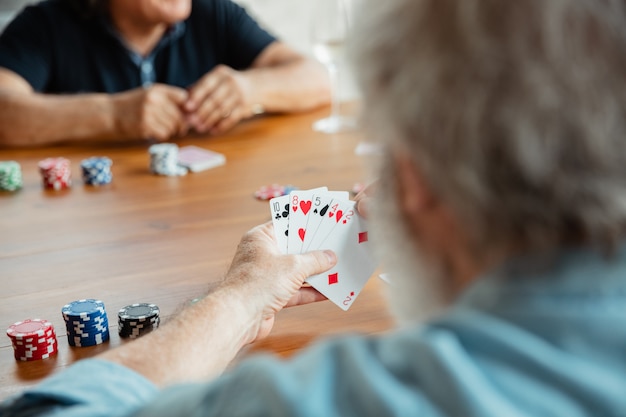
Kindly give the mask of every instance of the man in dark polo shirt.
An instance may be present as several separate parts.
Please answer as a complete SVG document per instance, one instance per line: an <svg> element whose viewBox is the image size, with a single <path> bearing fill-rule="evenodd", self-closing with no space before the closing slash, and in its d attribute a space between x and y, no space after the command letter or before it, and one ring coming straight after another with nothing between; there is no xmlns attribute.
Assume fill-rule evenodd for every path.
<svg viewBox="0 0 626 417"><path fill-rule="evenodd" d="M95 140L121 140L147 138L163 141L193 131L216 134L231 128L239 121L260 112L291 112L307 110L329 102L329 86L325 70L314 61L298 53L262 29L241 7L228 0L47 0L22 11L0 36L0 145L33 146L64 141Z"/></svg>

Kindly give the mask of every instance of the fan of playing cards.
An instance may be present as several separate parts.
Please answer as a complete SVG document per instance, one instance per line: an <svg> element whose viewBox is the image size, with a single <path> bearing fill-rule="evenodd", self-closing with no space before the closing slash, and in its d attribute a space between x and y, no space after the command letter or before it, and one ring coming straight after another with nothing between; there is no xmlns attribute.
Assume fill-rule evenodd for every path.
<svg viewBox="0 0 626 417"><path fill-rule="evenodd" d="M348 192L336 191L328 191L326 187L307 190L296 190L289 194L271 199L270 206L276 238L280 249L284 253L296 254L321 249L329 249L335 252L338 262L330 271L307 278L308 283L345 311L350 307L376 268L369 249L368 230L365 220L357 213L354 201L350 201Z"/></svg>

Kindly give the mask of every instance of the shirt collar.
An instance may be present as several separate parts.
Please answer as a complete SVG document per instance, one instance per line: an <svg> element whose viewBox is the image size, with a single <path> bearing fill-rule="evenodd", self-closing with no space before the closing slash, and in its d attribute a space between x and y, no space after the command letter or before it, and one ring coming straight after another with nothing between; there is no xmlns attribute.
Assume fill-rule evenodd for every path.
<svg viewBox="0 0 626 417"><path fill-rule="evenodd" d="M597 248L587 247L564 248L547 253L529 254L512 258L483 276L479 277L460 297L455 304L460 307L484 309L503 307L512 300L525 300L531 304L540 299L579 299L583 297L587 299L599 299L607 296L612 297L619 296L626 300L626 244L621 244L610 256Z"/></svg>
<svg viewBox="0 0 626 417"><path fill-rule="evenodd" d="M140 65L146 58L151 59L162 49L180 39L183 35L187 26L184 21L178 22L168 28L162 37L147 57L142 56L127 46L126 42L114 26L108 15L103 15L99 17L99 22L103 27L107 34L113 37L127 52L132 60L136 65Z"/></svg>

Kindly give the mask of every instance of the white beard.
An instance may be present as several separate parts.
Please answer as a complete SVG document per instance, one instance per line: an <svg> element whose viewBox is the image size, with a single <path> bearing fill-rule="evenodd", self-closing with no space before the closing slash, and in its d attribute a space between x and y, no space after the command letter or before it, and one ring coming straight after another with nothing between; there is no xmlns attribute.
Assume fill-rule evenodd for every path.
<svg viewBox="0 0 626 417"><path fill-rule="evenodd" d="M389 308L400 326L405 326L425 321L441 311L446 305L445 300L449 298L449 293L446 263L442 257L427 256L418 243L419 236L412 236L404 214L399 210L395 184L395 173L388 161L392 158L388 157L387 165L382 173L375 197L370 221L374 246L383 264L383 270L389 274L388 297Z"/></svg>

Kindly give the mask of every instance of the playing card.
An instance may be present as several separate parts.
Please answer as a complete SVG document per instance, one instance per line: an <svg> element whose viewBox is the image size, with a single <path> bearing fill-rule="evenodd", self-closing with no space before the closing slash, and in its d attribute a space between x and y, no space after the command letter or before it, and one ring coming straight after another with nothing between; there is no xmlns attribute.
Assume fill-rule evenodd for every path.
<svg viewBox="0 0 626 417"><path fill-rule="evenodd" d="M288 241L289 213L289 194L270 199L270 208L275 236L279 250L283 253L287 253Z"/></svg>
<svg viewBox="0 0 626 417"><path fill-rule="evenodd" d="M301 253L310 250L311 244L318 231L320 224L327 214L333 201L344 201L349 199L349 193L345 192L333 191L335 192L323 193L315 196L313 202L313 207L308 216L307 223L307 231L302 244Z"/></svg>
<svg viewBox="0 0 626 417"><path fill-rule="evenodd" d="M290 195L283 195L285 196L276 197L270 200L270 209L275 235L279 249L283 253L288 253L289 237L288 239L290 220ZM327 186L304 191L310 193L327 191Z"/></svg>
<svg viewBox="0 0 626 417"><path fill-rule="evenodd" d="M205 170L225 164L226 161L225 156L219 153L194 146L186 146L181 148L180 148L178 156L178 164L187 168L193 172L197 172Z"/></svg>
<svg viewBox="0 0 626 417"><path fill-rule="evenodd" d="M334 197L348 199L348 192L317 190L304 190L306 191L295 190L290 193L289 220L288 253L302 253L304 248L303 243L307 237L312 236L317 229L318 222L313 217L320 217L319 213L322 208L322 202L330 200ZM309 227L309 224L314 224L313 228Z"/></svg>
<svg viewBox="0 0 626 417"><path fill-rule="evenodd" d="M328 204L328 208L325 214L320 217L317 229L305 249L307 251L320 249L322 244L328 237L337 225L346 226L356 213L353 201L333 198Z"/></svg>
<svg viewBox="0 0 626 417"><path fill-rule="evenodd" d="M338 262L330 271L307 278L307 282L339 307L345 311L350 307L361 291L367 281L373 273L376 267L371 255L369 246L368 229L365 220L356 213L354 202L345 202L338 205L332 220L337 220L337 215L340 211L344 213L335 224L327 238L320 247L310 249L329 249L334 251L337 256Z"/></svg>

